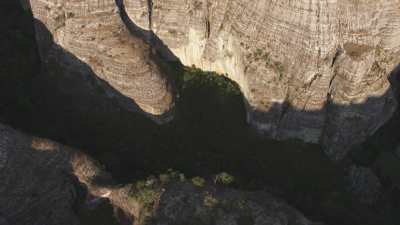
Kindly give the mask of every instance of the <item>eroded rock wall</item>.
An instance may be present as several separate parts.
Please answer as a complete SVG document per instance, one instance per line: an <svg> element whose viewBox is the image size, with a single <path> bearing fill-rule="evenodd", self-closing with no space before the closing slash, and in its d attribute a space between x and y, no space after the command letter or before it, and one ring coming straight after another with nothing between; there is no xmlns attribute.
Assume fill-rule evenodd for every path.
<svg viewBox="0 0 400 225"><path fill-rule="evenodd" d="M97 82L107 93L109 97L116 99L129 110L142 112L159 122L164 122L170 118L169 114L173 106L173 95L167 75L162 70L157 58L152 54L150 46L140 39L129 33L121 19L114 0L80 1L31 0L30 5L35 18L35 26L38 43L42 60L50 73L57 73L54 68L55 65L60 66L62 71L70 76L74 73L80 73L84 76L94 76Z"/></svg>
<svg viewBox="0 0 400 225"><path fill-rule="evenodd" d="M240 85L248 105L248 122L267 135L278 139L297 138L314 143L321 143L326 147L326 151L332 158L339 159L343 157L351 145L362 142L388 119L396 107L388 77L400 60L400 0L361 1L345 0L314 1L310 0L219 0L215 1L205 0L124 0L127 13L134 23L144 29L151 29L172 51L186 66L195 65L202 69L225 73Z"/></svg>

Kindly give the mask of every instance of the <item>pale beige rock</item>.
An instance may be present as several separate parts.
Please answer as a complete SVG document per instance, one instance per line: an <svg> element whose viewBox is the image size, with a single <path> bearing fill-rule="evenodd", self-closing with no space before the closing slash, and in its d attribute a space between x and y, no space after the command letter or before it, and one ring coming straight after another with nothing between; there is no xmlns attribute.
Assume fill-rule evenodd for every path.
<svg viewBox="0 0 400 225"><path fill-rule="evenodd" d="M98 78L106 82L111 88L104 87L109 96L118 100L127 108L134 111L142 111L158 121L163 123L167 119L164 115L169 113L173 106L173 94L166 75L162 70L150 48L145 42L129 33L121 19L114 0L98 0L94 1L82 0L65 1L49 0L31 0L30 4L36 21L36 32L42 61L46 62L51 57L60 53L54 53L54 49L59 47L76 57L90 68ZM58 64L65 64L65 58L59 57ZM46 38L46 31L51 34L52 38ZM117 97L121 95L128 98ZM77 66L77 71L81 67Z"/></svg>
<svg viewBox="0 0 400 225"><path fill-rule="evenodd" d="M328 155L335 159L343 158L350 146L361 142L378 129L392 114L397 105L387 78L400 59L400 0L376 0L366 1L344 0L315 1L309 0L172 0L125 0L126 10L133 22L144 29L151 29L172 51L186 66L195 65L200 68L226 74L239 84L248 104L248 122L267 135L278 139L299 138L308 142L323 144Z"/></svg>
<svg viewBox="0 0 400 225"><path fill-rule="evenodd" d="M158 47L152 32L186 65L195 65L205 70L210 70L226 74L239 85L244 95L248 112L247 121L265 135L278 139L298 138L308 142L322 144L330 158L341 160L352 146L363 141L390 118L397 105L388 77L400 60L400 0L382 0L366 1L344 0L315 1L309 0L254 0L250 1L240 0L117 0L123 4L128 15L147 42ZM139 108L153 115L160 115L171 110L173 103L172 94L160 68L149 58L150 50L146 43L128 34L115 9L116 3L112 0L47 1L43 0L30 0L36 18L43 22L54 37L55 42L89 65L95 73L123 95L135 101ZM38 37L44 56L48 49L46 37ZM110 91L109 96L116 96Z"/></svg>

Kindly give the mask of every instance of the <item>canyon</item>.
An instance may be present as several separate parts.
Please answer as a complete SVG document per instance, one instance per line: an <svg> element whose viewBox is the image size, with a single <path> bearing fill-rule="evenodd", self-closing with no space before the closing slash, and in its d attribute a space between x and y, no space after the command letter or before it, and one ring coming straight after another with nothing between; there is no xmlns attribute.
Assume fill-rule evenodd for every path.
<svg viewBox="0 0 400 225"><path fill-rule="evenodd" d="M247 110L247 121L263 135L281 140L294 138L323 145L326 154L335 160L343 159L353 145L362 143L389 119L397 107L394 87L389 80L391 73L398 64L400 57L400 12L398 0L384 1L279 1L208 1L204 0L186 1L180 0L158 1L137 0L115 1L52 1L32 0L30 4L38 24L46 27L56 43L89 65L96 75L110 85L108 96L118 96L114 89L124 96L117 97L126 107L138 110L154 118L160 123L170 120L173 113L169 113L173 107L174 97L166 72L160 68L160 59L150 51L157 50L166 61L180 60L184 65L194 65L202 70L221 72L238 84L243 94ZM45 32L36 25L41 57L60 55L48 50ZM156 119L163 116L170 119ZM53 59L60 62L66 59ZM135 35L129 35L129 30Z"/></svg>
<svg viewBox="0 0 400 225"><path fill-rule="evenodd" d="M269 224L281 221L302 225L310 225L314 224L293 208L289 206L283 201L265 192L245 192L220 187L216 188L209 184L203 187L197 187L180 175L178 180L172 171L167 181L156 178L149 178L144 185L148 190L137 190L134 185L121 186L114 183L111 176L103 170L99 164L81 151L60 144L46 139L26 135L0 124L0 175L1 181L0 196L0 225L29 224L33 225L40 224L58 225L65 224L72 225L81 224L79 218L76 214L76 205L82 204L95 205L102 201L107 201L113 205L117 219L122 224L150 224L148 218L152 219L152 224L181 224L185 223L196 224L222 223L235 224ZM154 188L154 192L146 200L146 206L143 202L143 198L137 197L130 192L135 191L143 191L143 197L150 188ZM107 224L102 221L96 224ZM161 187L155 188L156 183Z"/></svg>
<svg viewBox="0 0 400 225"><path fill-rule="evenodd" d="M0 225L48 224L145 225L209 224L246 225L292 224L305 225L357 225L396 224L400 221L399 136L400 113L398 109L400 64L400 0L372 1L338 0L321 1L303 0L217 0L23 0L19 1L8 0L0 3L0 64ZM221 175L228 176L228 181L222 181Z"/></svg>
<svg viewBox="0 0 400 225"><path fill-rule="evenodd" d="M327 154L334 159L342 159L351 146L363 141L389 119L397 106L388 78L391 72L398 65L400 54L400 1L309 1L305 0L293 1L272 1L256 0L252 1L232 0L211 1L203 0L188 1L174 0L162 0L142 1L128 0L124 2L127 13L134 23L158 37L186 65L194 65L204 70L216 71L223 74L238 83L247 103L247 121L264 134L277 139L299 138L307 142L323 144ZM348 105L356 105L353 109L349 109Z"/></svg>

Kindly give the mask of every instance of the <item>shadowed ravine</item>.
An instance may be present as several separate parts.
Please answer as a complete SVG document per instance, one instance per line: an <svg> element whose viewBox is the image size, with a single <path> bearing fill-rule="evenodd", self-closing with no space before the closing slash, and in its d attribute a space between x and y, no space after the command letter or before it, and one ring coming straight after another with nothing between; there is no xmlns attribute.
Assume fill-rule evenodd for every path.
<svg viewBox="0 0 400 225"><path fill-rule="evenodd" d="M125 96L96 75L88 65L58 45L54 60L38 65L38 57L32 59L27 67L33 69L25 71L24 91L14 91L12 95L2 95L0 102L0 121L23 131L83 149L90 149L88 153L100 161L119 183L125 184L155 174L159 174L171 168L184 172L188 177L197 176L209 177L224 170L236 177L235 187L243 189L258 190L265 189L287 200L308 216L316 220L323 220L332 225L377 224L396 216L383 214L379 207L371 208L363 205L351 198L345 189L345 177L347 167L353 164L362 164L370 167L381 152L394 149L398 142L400 135L396 130L400 123L398 111L390 122L377 131L375 135L362 145L355 147L355 151L360 148L365 149L363 153L349 154L342 162L332 162L323 152L320 146L307 144L297 140L290 140L282 142L263 138L246 124L246 112L244 99L235 83L226 78L211 72L206 72L193 68L186 68L179 64L165 64L174 76L174 83L178 91L175 116L174 120L164 125L158 125L142 114L127 110L104 93L111 91L123 99ZM345 106L332 104L328 106L337 110L363 110L365 106L386 96L371 97L365 103ZM400 65L393 72L390 79L393 86L389 91L396 90L398 84ZM33 40L28 39L27 49L36 50ZM68 59L69 65L60 65L57 57ZM302 113L311 115L319 111L298 111ZM12 75L19 72L10 70L3 73ZM284 103L288 110L297 111L288 104ZM21 80L1 84L20 84ZM20 43L16 41L10 43L17 47ZM264 116L268 116L268 112L258 112Z"/></svg>

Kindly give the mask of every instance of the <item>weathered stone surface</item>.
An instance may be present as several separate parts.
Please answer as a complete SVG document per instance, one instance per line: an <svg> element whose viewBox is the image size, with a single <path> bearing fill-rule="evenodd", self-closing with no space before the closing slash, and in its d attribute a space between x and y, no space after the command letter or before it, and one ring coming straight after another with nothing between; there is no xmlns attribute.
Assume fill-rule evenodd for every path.
<svg viewBox="0 0 400 225"><path fill-rule="evenodd" d="M64 66L64 72L77 71L87 75L97 76L98 85L102 86L109 96L116 99L128 109L135 111L143 111L157 121L164 122L173 105L173 95L166 75L161 69L156 57L152 54L151 49L145 42L129 33L120 17L114 0L88 1L84 0L74 1L38 0L31 0L30 3L35 19L36 34L42 60L50 72L54 72L54 64ZM71 63L71 57L77 57L80 63ZM89 72L85 66L90 68Z"/></svg>
<svg viewBox="0 0 400 225"><path fill-rule="evenodd" d="M159 205L153 224L160 225L189 224L205 224L228 225L248 225L252 224L257 225L288 224L309 225L314 224L301 214L282 201L266 193L260 192L247 192L224 189L216 190L212 188L199 188L187 183L181 183L172 185L162 194Z"/></svg>
<svg viewBox="0 0 400 225"><path fill-rule="evenodd" d="M53 41L88 65L98 77L110 84L111 88L105 88L110 96L115 97L129 108L140 108L144 111L157 116L169 111L174 103L167 80L157 64L152 59L149 44L157 48L160 41L186 65L195 65L205 70L211 70L226 74L240 85L245 98L248 114L248 122L268 136L278 139L298 138L308 142L324 144L327 155L334 159L342 159L353 145L362 142L390 118L397 105L388 77L400 60L400 0L363 1L343 0L322 1L300 0L293 1L255 0L250 2L242 0L220 0L216 1L200 0L152 0L60 1L30 0L35 17L46 27L37 26L38 39L41 49L42 58L47 59L55 55ZM123 21L130 19L144 41L129 34ZM118 3L130 18L120 17L116 9ZM69 61L61 57L51 62ZM46 29L53 35L53 40L46 35Z"/></svg>
<svg viewBox="0 0 400 225"><path fill-rule="evenodd" d="M78 150L64 146L46 139L38 138L22 134L6 126L0 124L0 224L28 225L69 225L80 224L73 208L81 198L86 198L86 202L89 207L94 207L98 199L109 199L115 209L115 214L122 224L132 224L139 225L144 224L143 215L146 206L140 201L132 197L132 190L129 185L121 187L113 185L112 178L91 158ZM206 224L229 225L240 224L244 221L253 221L249 224L292 224L307 225L312 223L296 210L288 205L283 201L265 192L247 192L219 187L207 186L200 188L190 183L177 180L158 188L157 198L151 206L154 214L146 215L147 219L151 219L156 224L176 224L182 222L193 224L197 221L202 221ZM88 192L82 194L82 186L86 187Z"/></svg>
<svg viewBox="0 0 400 225"><path fill-rule="evenodd" d="M111 193L110 188L112 181L109 175L103 171L94 160L79 151L45 139L25 135L9 127L0 124L0 154L1 158L0 165L0 224L27 225L72 225L80 223L75 211L80 202L84 202L86 196L88 203L94 198L105 198ZM85 186L88 192L83 192Z"/></svg>
<svg viewBox="0 0 400 225"><path fill-rule="evenodd" d="M68 225L78 224L78 221L72 210L72 206L76 195L75 182L69 172L70 168L66 167L66 159L63 153L59 152L59 147L48 141L37 139L23 135L7 127L0 125L0 154L2 159L0 163L0 211L3 221L16 225L25 224L40 225L44 224L59 225L63 224Z"/></svg>
<svg viewBox="0 0 400 225"><path fill-rule="evenodd" d="M251 1L239 0L124 0L126 10L132 21L145 30L151 29L172 51L186 65L195 65L201 69L227 73L229 77L239 84L248 104L248 122L272 137L280 139L299 138L308 142L321 143L326 147L326 152L334 159L342 158L352 144L361 142L383 124L391 115L396 105L390 85L387 78L400 59L400 0L361 1L347 0L316 1L308 0L283 1L269 0L255 0Z"/></svg>
<svg viewBox="0 0 400 225"><path fill-rule="evenodd" d="M127 199L127 195L119 194L123 189L115 187L111 178L97 163L88 156L78 150L44 139L25 135L9 127L0 124L0 153L1 157L0 166L0 222L4 221L14 225L68 225L81 224L76 214L77 207L86 201L88 207L95 207L96 200L103 199L113 195L112 202L120 202L119 197ZM115 204L116 209L120 206Z"/></svg>

